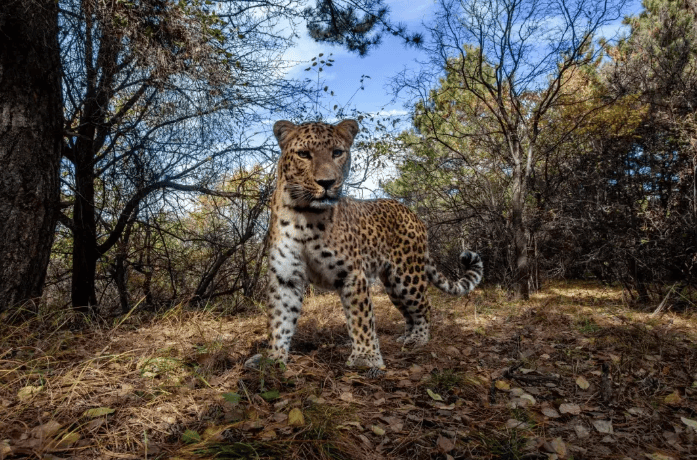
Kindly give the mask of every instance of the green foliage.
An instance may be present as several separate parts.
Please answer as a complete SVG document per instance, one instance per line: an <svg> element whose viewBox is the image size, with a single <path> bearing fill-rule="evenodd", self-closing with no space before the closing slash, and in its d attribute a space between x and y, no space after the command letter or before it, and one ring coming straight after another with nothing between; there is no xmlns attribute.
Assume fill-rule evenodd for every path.
<svg viewBox="0 0 697 460"><path fill-rule="evenodd" d="M459 372L449 369L442 369L444 370L435 371L430 374L427 384L437 389L441 389L445 391L449 391L456 387L462 386L464 382L463 375Z"/></svg>
<svg viewBox="0 0 697 460"><path fill-rule="evenodd" d="M228 402L234 405L238 404L240 402L241 398L240 394L227 392L222 394L223 398Z"/></svg>
<svg viewBox="0 0 697 460"><path fill-rule="evenodd" d="M266 391L260 394L261 397L267 401L272 401L279 398L281 393L277 390L275 389L273 390Z"/></svg>
<svg viewBox="0 0 697 460"><path fill-rule="evenodd" d="M187 429L182 435L182 441L187 444L191 444L200 442L201 441L201 437L196 431L189 429Z"/></svg>

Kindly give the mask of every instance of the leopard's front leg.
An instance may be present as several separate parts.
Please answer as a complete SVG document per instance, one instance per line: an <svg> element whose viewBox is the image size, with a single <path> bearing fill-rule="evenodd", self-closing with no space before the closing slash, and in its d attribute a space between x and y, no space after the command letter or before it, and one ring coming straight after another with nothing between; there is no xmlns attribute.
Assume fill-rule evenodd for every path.
<svg viewBox="0 0 697 460"><path fill-rule="evenodd" d="M345 279L344 284L340 291L342 302L347 321L347 325L352 344L352 351L347 362L348 366L376 369L384 369L384 363L381 355L377 333L372 301L369 294L368 283L363 273Z"/></svg>
<svg viewBox="0 0 697 460"><path fill-rule="evenodd" d="M286 363L292 337L295 331L301 311L304 292L306 283L305 264L296 253L288 245L281 248L272 247L269 251L268 321L269 341L270 347L268 353L269 359ZM246 367L257 367L263 355L257 354L245 362Z"/></svg>

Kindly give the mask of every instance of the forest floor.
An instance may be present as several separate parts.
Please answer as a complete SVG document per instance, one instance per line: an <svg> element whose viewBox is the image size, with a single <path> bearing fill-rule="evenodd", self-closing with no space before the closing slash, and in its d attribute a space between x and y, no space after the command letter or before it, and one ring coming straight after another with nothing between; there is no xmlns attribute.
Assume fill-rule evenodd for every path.
<svg viewBox="0 0 697 460"><path fill-rule="evenodd" d="M209 311L189 311L179 308L160 315L133 314L108 327L94 325L89 331L76 332L64 327L65 314L46 315L19 326L0 325L0 458L203 459L212 458L463 459L597 459L601 458L662 459L697 458L697 314L668 312L656 318L626 306L620 290L587 283L552 283L525 303L510 301L497 289L478 289L467 298L451 298L433 291L432 340L425 347L403 350L395 340L404 327L399 314L379 288L374 289L379 339L387 368L384 378L370 379L344 365L350 351L343 313L336 295L308 296L286 368L268 364L261 371L244 369L243 362L264 345L266 319L260 310L232 317Z"/></svg>

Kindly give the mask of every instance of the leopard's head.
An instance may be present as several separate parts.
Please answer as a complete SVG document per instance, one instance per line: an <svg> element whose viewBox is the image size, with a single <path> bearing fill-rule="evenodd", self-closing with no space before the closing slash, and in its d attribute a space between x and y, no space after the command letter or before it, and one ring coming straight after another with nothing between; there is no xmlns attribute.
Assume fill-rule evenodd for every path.
<svg viewBox="0 0 697 460"><path fill-rule="evenodd" d="M282 152L279 160L277 189L282 193L284 204L294 208L326 209L336 204L342 193L344 182L350 171L351 158L349 152L359 128L355 120L345 120L335 125L318 122L297 125L285 120L275 123L273 130Z"/></svg>

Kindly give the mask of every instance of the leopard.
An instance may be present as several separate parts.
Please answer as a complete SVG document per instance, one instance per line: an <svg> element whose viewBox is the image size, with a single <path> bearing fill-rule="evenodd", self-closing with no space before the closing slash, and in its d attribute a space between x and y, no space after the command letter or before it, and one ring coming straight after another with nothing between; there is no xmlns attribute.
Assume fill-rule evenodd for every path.
<svg viewBox="0 0 697 460"><path fill-rule="evenodd" d="M448 294L462 296L473 290L483 278L483 261L477 253L465 250L458 256L465 275L453 281L439 272L429 254L426 226L416 214L400 202L385 198L361 200L347 196L344 189L351 170L351 148L360 128L356 120L347 119L335 124L312 122L297 125L287 120L276 121L272 129L281 151L277 167L276 185L270 200L270 218L268 232L268 317L269 349L248 359L245 367L257 367L263 358L287 364L290 346L301 312L306 286L310 283L320 288L339 292L352 349L346 363L347 367L364 368L377 377L386 367L380 350L370 286L379 279L391 301L405 319L405 330L396 340L406 346L422 346L430 340L431 310L427 289L429 282Z"/></svg>

